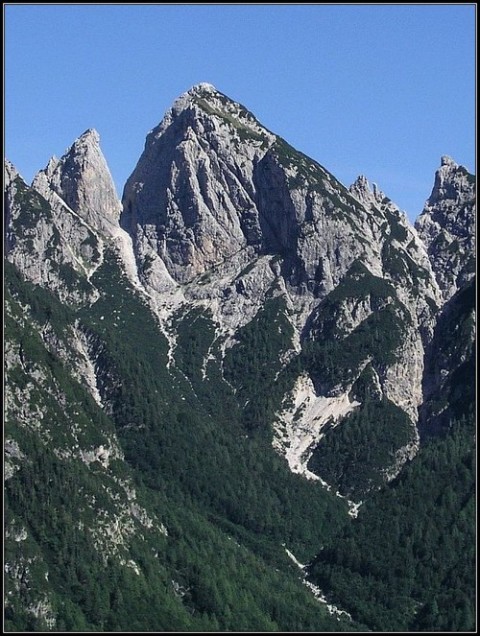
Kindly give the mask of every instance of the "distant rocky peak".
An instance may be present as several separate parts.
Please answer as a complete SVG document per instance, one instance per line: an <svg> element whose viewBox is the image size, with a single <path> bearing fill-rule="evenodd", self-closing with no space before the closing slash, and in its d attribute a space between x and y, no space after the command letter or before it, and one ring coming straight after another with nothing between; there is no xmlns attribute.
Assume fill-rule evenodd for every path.
<svg viewBox="0 0 480 636"><path fill-rule="evenodd" d="M178 97L175 101L172 108L176 109L181 108L186 104L190 103L198 98L204 98L211 99L221 94L214 85L206 82L202 82L193 86L187 91Z"/></svg>
<svg viewBox="0 0 480 636"><path fill-rule="evenodd" d="M441 157L441 167L436 171L434 186L426 206L433 205L438 200L442 200L449 199L457 203L461 201L465 195L470 196L472 189L475 183L475 178L468 171L465 167L458 164L450 157L445 155Z"/></svg>
<svg viewBox="0 0 480 636"><path fill-rule="evenodd" d="M8 187L16 178L20 176L17 170L13 164L7 159L5 159L4 166L4 178L5 182L4 187Z"/></svg>
<svg viewBox="0 0 480 636"><path fill-rule="evenodd" d="M450 226L453 219L451 209L453 205L460 205L462 210L465 212L465 204L475 203L475 190L476 180L474 175L470 173L464 166L457 164L450 156L442 156L440 168L436 171L434 185L430 196L426 203L425 207L418 219L416 224L422 226L426 221L426 217L432 217L443 226L446 221ZM471 217L471 206L467 206L467 216Z"/></svg>
<svg viewBox="0 0 480 636"><path fill-rule="evenodd" d="M218 104L219 102L225 104L230 103L234 104L233 100L232 100L219 91L211 83L199 83L190 88L190 89L179 96L174 102L170 111L174 114L178 114L184 110L204 100L205 100L212 104Z"/></svg>
<svg viewBox="0 0 480 636"><path fill-rule="evenodd" d="M110 233L117 227L121 207L109 169L100 147L100 137L96 129L89 129L79 136L60 159L52 157L45 168L36 175L32 186L49 200L48 191L52 191L62 199L68 206L82 217L94 228Z"/></svg>
<svg viewBox="0 0 480 636"><path fill-rule="evenodd" d="M353 184L349 188L350 193L362 203L378 205L382 203L385 198L385 194L378 188L377 184L373 183L371 188L368 180L364 175L360 175Z"/></svg>
<svg viewBox="0 0 480 636"><path fill-rule="evenodd" d="M204 92L211 93L218 92L216 88L213 84L206 82L202 82L198 84L193 86L190 90L193 92Z"/></svg>
<svg viewBox="0 0 480 636"><path fill-rule="evenodd" d="M73 164L83 165L90 164L103 169L106 163L100 148L100 137L98 133L95 129L88 129L74 141L60 160L56 165L63 164L73 168ZM49 161L55 160L55 156Z"/></svg>
<svg viewBox="0 0 480 636"><path fill-rule="evenodd" d="M440 168L436 172L432 192L415 224L417 231L427 248L430 259L445 300L449 299L458 289L473 277L475 270L476 180L474 175L470 174L466 168L458 164L448 156L442 156Z"/></svg>
<svg viewBox="0 0 480 636"><path fill-rule="evenodd" d="M74 143L73 146L81 146L84 144L92 144L99 145L100 140L100 136L98 132L93 128L88 129L81 135L78 138Z"/></svg>
<svg viewBox="0 0 480 636"><path fill-rule="evenodd" d="M262 126L255 116L242 105L219 91L211 83L199 83L178 97L161 122L151 133L155 139L162 135L174 122L183 122L183 127L191 127L193 131L203 134L205 130L210 130L212 126L216 129L227 129L242 140L249 139L254 139L269 145L274 142L275 136Z"/></svg>

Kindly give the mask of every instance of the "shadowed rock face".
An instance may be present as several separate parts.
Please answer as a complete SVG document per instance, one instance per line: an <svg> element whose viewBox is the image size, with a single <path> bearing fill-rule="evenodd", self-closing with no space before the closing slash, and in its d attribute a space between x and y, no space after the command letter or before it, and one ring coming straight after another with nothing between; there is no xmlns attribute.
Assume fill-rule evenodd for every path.
<svg viewBox="0 0 480 636"><path fill-rule="evenodd" d="M441 166L436 173L434 187L424 209L416 222L415 226L427 249L444 300L451 298L459 288L473 277L475 270L474 260L475 248L476 203L475 188L475 177L464 168L453 161L450 157L444 156L441 161Z"/></svg>

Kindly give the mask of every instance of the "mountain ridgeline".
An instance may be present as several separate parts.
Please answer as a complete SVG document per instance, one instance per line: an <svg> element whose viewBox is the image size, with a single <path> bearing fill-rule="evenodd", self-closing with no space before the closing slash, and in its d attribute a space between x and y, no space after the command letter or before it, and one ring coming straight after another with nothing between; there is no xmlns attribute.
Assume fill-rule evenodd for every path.
<svg viewBox="0 0 480 636"><path fill-rule="evenodd" d="M250 111L207 84L199 84L177 99L160 124L148 134L144 150L119 201L95 130L86 130L59 160L54 156L29 187L11 163L5 164L5 565L6 573L5 624L7 631L471 631L475 629L474 409L475 405L475 177L448 157L442 157L430 198L414 226L390 199L361 176L348 188L320 165L262 126Z"/></svg>

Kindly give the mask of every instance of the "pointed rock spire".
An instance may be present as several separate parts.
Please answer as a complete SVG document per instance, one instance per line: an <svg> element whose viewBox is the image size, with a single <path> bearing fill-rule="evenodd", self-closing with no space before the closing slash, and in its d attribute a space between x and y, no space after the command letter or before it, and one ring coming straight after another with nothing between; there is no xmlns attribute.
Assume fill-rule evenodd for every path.
<svg viewBox="0 0 480 636"><path fill-rule="evenodd" d="M359 175L355 181L350 187L349 190L354 197L364 204L380 204L385 197L384 193L378 188L377 184L373 183L373 192L368 181L368 179L363 175Z"/></svg>
<svg viewBox="0 0 480 636"><path fill-rule="evenodd" d="M445 155L441 157L441 164L435 175L435 180L433 189L429 199L426 205L434 205L437 200L442 199L450 199L454 201L458 201L462 197L462 193L471 191L471 185L467 177L468 172L463 166L459 166L451 157Z"/></svg>
<svg viewBox="0 0 480 636"><path fill-rule="evenodd" d="M6 189L17 177L22 176L18 172L14 165L7 159L5 159L4 164L4 177L5 181L4 186Z"/></svg>
<svg viewBox="0 0 480 636"><path fill-rule="evenodd" d="M379 189L378 185L375 183L372 184L373 188L373 195L375 200L379 203L380 203L386 198L384 193L383 191Z"/></svg>
<svg viewBox="0 0 480 636"><path fill-rule="evenodd" d="M96 129L88 129L79 137L75 141L60 160L52 157L45 168L36 175L33 185L40 193L47 197L49 189L58 195L66 204L83 218L93 227L111 234L117 226L121 207L110 172L103 154L100 148L100 137Z"/></svg>
<svg viewBox="0 0 480 636"><path fill-rule="evenodd" d="M435 180L432 192L415 224L417 231L427 248L444 300L448 300L460 287L475 274L475 228L476 224L475 177L450 157L445 155L441 157L441 165L435 175Z"/></svg>

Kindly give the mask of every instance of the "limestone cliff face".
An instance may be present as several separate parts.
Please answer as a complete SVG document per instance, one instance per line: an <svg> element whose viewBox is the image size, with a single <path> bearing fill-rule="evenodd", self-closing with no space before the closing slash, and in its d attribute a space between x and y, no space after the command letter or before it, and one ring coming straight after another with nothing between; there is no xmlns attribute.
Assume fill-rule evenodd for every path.
<svg viewBox="0 0 480 636"><path fill-rule="evenodd" d="M441 166L435 176L434 187L422 213L417 220L415 226L427 248L438 283L442 291L443 301L448 300L467 282L475 275L475 237L476 215L475 177L448 156L443 156L441 162Z"/></svg>

